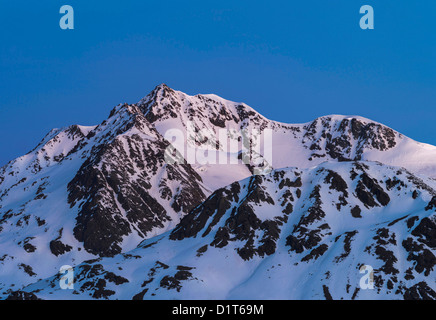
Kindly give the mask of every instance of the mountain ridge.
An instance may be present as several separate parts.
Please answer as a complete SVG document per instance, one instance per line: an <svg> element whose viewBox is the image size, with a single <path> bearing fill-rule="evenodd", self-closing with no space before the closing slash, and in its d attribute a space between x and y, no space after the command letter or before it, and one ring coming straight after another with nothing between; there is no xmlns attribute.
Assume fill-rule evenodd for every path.
<svg viewBox="0 0 436 320"><path fill-rule="evenodd" d="M75 268L78 273L74 291L60 289L56 284L61 276L56 275L31 285L12 295L48 299L53 296L69 299L316 299L435 299L434 267L436 263L434 236L436 229L436 182L430 179L422 180L403 169L367 162L349 162L345 164L329 163L310 169L290 168L248 178L216 191L201 205L193 209L174 230L142 242L134 250L108 258L101 258L83 263ZM374 290L364 290L358 285L361 275L359 270L363 264L374 267ZM369 192L373 188L380 192Z"/></svg>
<svg viewBox="0 0 436 320"><path fill-rule="evenodd" d="M31 152L8 163L0 169L0 245L4 250L0 263L4 273L0 278L0 293L5 294L14 286L23 287L35 282L39 278L47 278L62 264L77 265L86 260L105 257L117 259L125 253L135 249L141 241L179 230L198 208L207 203L211 210L216 206L222 210L227 206L223 203L210 204L210 196L251 176L261 180L263 176L253 175L253 164L205 164L189 163L181 156L181 163L167 164L165 158L165 153L170 144L165 135L167 129L178 129L188 138L187 122L192 121L195 131L202 130L212 133L205 140L191 139L185 142L188 148L206 148L211 152L232 154L221 146L215 133L221 129L240 131L251 127L260 131L271 130L273 153L272 169L277 170L295 167L301 170L338 164L345 167L353 163L368 163L372 169L374 160L383 163L382 170L395 166L399 172L405 170L414 177L410 183L417 184L423 178L431 185L436 173L436 147L421 144L382 124L360 117L333 115L321 117L304 124L284 124L267 119L245 104L232 102L214 95L190 96L160 84L148 95L135 104L120 104L111 110L107 119L95 126L82 126L76 125L51 130ZM357 192L374 212L386 202L381 186L366 177ZM258 201L265 211L274 211L277 201L272 205L259 188L253 201ZM265 246L254 252L270 252L274 237L264 238ZM296 180L282 182L281 188L294 188ZM346 178L344 173L330 178L334 181ZM222 232L216 243L221 243L228 237ZM335 205L338 211L345 205L339 200ZM307 199L315 199L317 194L308 192ZM248 255L253 251L249 247L242 250ZM396 185L395 175L391 174L391 183ZM408 249L417 248L413 240ZM265 228L277 228L269 222ZM356 216L360 215L357 209L351 208ZM379 192L381 199L371 197ZM408 194L408 198L414 200L415 194ZM431 199L426 199L426 206L430 206ZM286 205L282 210L291 211Z"/></svg>

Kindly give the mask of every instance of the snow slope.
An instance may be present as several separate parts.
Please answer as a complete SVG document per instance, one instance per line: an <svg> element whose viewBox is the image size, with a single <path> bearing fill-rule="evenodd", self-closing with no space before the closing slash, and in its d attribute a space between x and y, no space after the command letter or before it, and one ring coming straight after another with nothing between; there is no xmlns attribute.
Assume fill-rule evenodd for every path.
<svg viewBox="0 0 436 320"><path fill-rule="evenodd" d="M40 281L14 293L14 297L53 299L198 299L436 299L436 285L435 281L436 183L432 180L418 178L406 170L371 162L349 162L344 163L328 163L309 169L292 168L277 170L266 176L253 176L216 191L203 203L190 212L173 231L144 241L134 250L108 258L104 258L82 263L74 269L76 278L74 290L61 290L59 286L60 274ZM360 289L360 268L364 264L374 268L375 289Z"/></svg>

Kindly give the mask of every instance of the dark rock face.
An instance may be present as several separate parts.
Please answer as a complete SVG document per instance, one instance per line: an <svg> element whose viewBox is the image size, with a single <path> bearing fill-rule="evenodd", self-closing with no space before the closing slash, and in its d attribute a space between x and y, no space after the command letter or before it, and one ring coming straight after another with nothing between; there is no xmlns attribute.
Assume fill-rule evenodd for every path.
<svg viewBox="0 0 436 320"><path fill-rule="evenodd" d="M365 172L360 176L360 180L355 190L358 197L361 202L367 207L373 207L381 205L385 206L389 203L390 199L388 195L378 183L375 179L371 179Z"/></svg>
<svg viewBox="0 0 436 320"><path fill-rule="evenodd" d="M377 236L374 237L374 240L376 240L375 249L375 253L378 257L378 258L384 262L384 265L379 269L386 274L390 274L395 275L399 273L399 271L394 265L398 260L395 255L393 251L389 250L388 246L391 244L395 246L397 244L394 233L390 233L389 230L385 228L377 229Z"/></svg>
<svg viewBox="0 0 436 320"><path fill-rule="evenodd" d="M291 235L286 238L286 245L290 247L290 250L301 254L304 250L308 250L316 247L330 228L329 224L323 224L315 228L316 223L321 221L326 216L321 206L322 204L320 192L320 185L316 185L310 195L310 199L312 199L312 204L308 207L306 215L303 215L297 225L295 225ZM326 247L322 246L309 255L307 259L320 256L326 251Z"/></svg>
<svg viewBox="0 0 436 320"><path fill-rule="evenodd" d="M127 279L112 272L108 271L104 269L103 265L99 264L83 264L75 269L75 279L74 277L75 286L79 283L80 287L75 289L77 292L86 293L93 298L98 299L107 299L111 296L116 293L112 290L106 288L109 282L113 284L113 285L118 286L129 282ZM52 283L55 287L61 277L58 275L53 278Z"/></svg>
<svg viewBox="0 0 436 320"><path fill-rule="evenodd" d="M351 210L351 213L354 218L362 218L361 214L361 210L359 206L358 205L354 206Z"/></svg>
<svg viewBox="0 0 436 320"><path fill-rule="evenodd" d="M286 223L288 215L292 213L292 203L294 196L289 190L285 191L280 199L280 205L283 209L279 214L271 219L263 220L259 219L253 209L264 204L275 205L274 200L263 185L265 177L258 175L250 178L245 186L241 186L241 182L234 183L228 187L216 191L208 199L186 216L182 220L170 235L171 240L181 240L187 237L196 237L199 233L203 237L208 236L212 230L221 220L225 219L223 225L217 228L210 245L217 248L223 248L231 242L240 241L244 244L236 250L243 260L249 260L255 255L263 256L273 254L276 250L276 242L280 235L280 229ZM278 174L273 177L273 181L278 182L283 190L287 186L293 189L301 186L301 178L297 177L294 182ZM248 193L244 198L239 197L242 192ZM261 238L257 237L258 232L262 234ZM200 252L207 249L207 245Z"/></svg>
<svg viewBox="0 0 436 320"><path fill-rule="evenodd" d="M358 232L359 231L353 230L355 231L346 232L344 237L343 244L344 242L343 249L343 253L335 258L335 262L338 263L342 261L347 257L348 257L351 251L351 244L353 240L353 239ZM335 242L339 240L342 236L338 236L335 240Z"/></svg>
<svg viewBox="0 0 436 320"><path fill-rule="evenodd" d="M435 250L436 246L436 220L434 214L432 217L428 218L427 217L423 218L416 228L412 231L412 235L419 238L419 241L425 244L429 247Z"/></svg>
<svg viewBox="0 0 436 320"><path fill-rule="evenodd" d="M396 147L396 134L394 130L377 123L366 123L361 120L356 118L348 119L344 119L339 122L332 117L327 116L317 119L305 127L304 140L308 142L310 150L325 150L326 154L320 155L316 153L312 154L312 158L329 156L333 159L340 161L356 161L360 160L365 149L373 149L383 151Z"/></svg>
<svg viewBox="0 0 436 320"><path fill-rule="evenodd" d="M323 285L323 292L326 300L333 300L333 299L330 293L329 288L325 285Z"/></svg>
<svg viewBox="0 0 436 320"><path fill-rule="evenodd" d="M429 287L425 282L421 282L405 290L404 297L405 300L436 300L436 292Z"/></svg>
<svg viewBox="0 0 436 320"><path fill-rule="evenodd" d="M345 197L348 197L348 190L347 192L348 187L347 184L341 176L337 173L333 171L329 170L327 175L325 179L325 182L330 184L330 188L343 193Z"/></svg>
<svg viewBox="0 0 436 320"><path fill-rule="evenodd" d="M59 230L59 236L55 239L51 241L50 240L49 246L52 253L53 254L56 256L58 256L66 253L72 250L73 248L69 245L64 244L60 239L62 238L63 228Z"/></svg>
<svg viewBox="0 0 436 320"><path fill-rule="evenodd" d="M308 261L312 259L317 259L325 253L328 249L328 245L327 244L323 244L319 246L312 250L311 251L309 254L304 257L303 257L301 261Z"/></svg>
<svg viewBox="0 0 436 320"><path fill-rule="evenodd" d="M244 246L238 249L239 255L245 260L251 259L255 253L260 256L269 255L274 253L276 249L276 242L279 237L280 232L280 228L287 219L287 214L276 217L272 220L261 221L256 215L253 210L253 204L265 203L274 204L274 202L270 196L262 186L262 176L253 176L250 181L245 199L241 201L239 207L231 212L230 216L226 221L223 227L219 228L211 245L218 247L222 247L227 245L228 241L241 241L246 242ZM259 241L260 245L256 248L254 244L256 231L263 231L263 236Z"/></svg>
<svg viewBox="0 0 436 320"><path fill-rule="evenodd" d="M407 260L415 262L415 270L419 273L423 273L427 276L433 271L436 264L436 257L432 251L436 248L435 235L436 230L435 215L429 218L425 217L421 221L413 230L411 233L414 237L409 237L402 242L403 247L407 250L408 253Z"/></svg>
<svg viewBox="0 0 436 320"><path fill-rule="evenodd" d="M154 135L155 139L144 139L139 133L118 137L93 149L90 157L85 161L75 177L68 185L70 207L78 206L79 212L74 233L75 237L84 244L85 249L91 253L103 256L112 256L121 252L121 245L123 238L136 231L142 238L155 228L163 228L171 219L166 208L162 205L163 201L170 203L175 212L186 213L205 198L200 177L188 164L166 164L164 154L168 145L142 116L136 114L120 126L127 127L134 127L139 131ZM152 179L158 175L162 177L159 185L160 197L153 195L152 190L156 190L156 186L152 187ZM178 190L172 190L167 186L175 181L179 184Z"/></svg>
<svg viewBox="0 0 436 320"><path fill-rule="evenodd" d="M59 240L52 240L49 245L51 252L56 256L58 256L70 251L71 251L72 247L63 243Z"/></svg>
<svg viewBox="0 0 436 320"><path fill-rule="evenodd" d="M209 219L213 216L213 220L203 234L204 237L209 233L211 229L221 218L230 207L233 201L238 201L238 194L240 190L240 186L238 182L231 185L230 190L226 188L223 188L216 191L205 201L200 205L194 208L191 213L185 216L171 234L169 239L176 240L182 240L185 238L196 237L199 232L204 229Z"/></svg>
<svg viewBox="0 0 436 320"><path fill-rule="evenodd" d="M402 242L403 247L407 250L408 254L407 261L415 261L415 270L419 273L424 273L427 277L433 269L436 264L436 258L432 252L428 249L424 247L424 245L417 242L413 240L414 239L410 237Z"/></svg>
<svg viewBox="0 0 436 320"><path fill-rule="evenodd" d="M168 274L170 268L171 267L159 261L156 261L153 267L149 270L147 279L142 283L140 292L136 294L131 298L134 300L141 300L145 299L145 295L150 292L148 286L156 279L160 279L158 282L158 287L154 291L161 289L170 290L180 291L184 283L191 280L199 280L194 277L192 271L196 268L187 266L180 265L176 266L176 270ZM155 295L155 293L151 293L151 296Z"/></svg>
<svg viewBox="0 0 436 320"><path fill-rule="evenodd" d="M35 238L33 237L27 237L22 241L18 242L18 245L22 246L25 251L29 253L31 253L35 252L37 248L33 245L32 245L31 241Z"/></svg>
<svg viewBox="0 0 436 320"><path fill-rule="evenodd" d="M434 210L436 207L436 196L434 196L426 207L425 209L428 210Z"/></svg>
<svg viewBox="0 0 436 320"><path fill-rule="evenodd" d="M5 299L8 300L42 300L35 295L35 294L22 291L14 291Z"/></svg>
<svg viewBox="0 0 436 320"><path fill-rule="evenodd" d="M182 270L178 270L174 275L175 276L164 276L160 282L160 286L169 290L175 289L176 290L180 292L181 286L182 288L181 282L189 279L192 278L192 273L188 270L192 270L190 268Z"/></svg>
<svg viewBox="0 0 436 320"><path fill-rule="evenodd" d="M28 275L28 276L32 277L36 276L36 273L34 272L32 267L26 264L22 263L21 262L18 266L19 269L24 270L22 271Z"/></svg>

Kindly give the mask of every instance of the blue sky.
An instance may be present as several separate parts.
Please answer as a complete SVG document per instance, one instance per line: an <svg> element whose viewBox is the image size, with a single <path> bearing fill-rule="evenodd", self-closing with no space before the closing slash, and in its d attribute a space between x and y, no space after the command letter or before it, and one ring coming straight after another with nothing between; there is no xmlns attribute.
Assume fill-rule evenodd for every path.
<svg viewBox="0 0 436 320"><path fill-rule="evenodd" d="M407 1L381 0L256 1L252 0L187 1L72 1L68 0L22 1L0 1L0 165L31 150L51 128L74 124L91 125L99 123L107 117L111 108L121 102L135 103L161 82L189 94L214 93L230 100L245 102L269 118L288 123L308 122L319 116L330 114L361 115L383 123L419 141L436 144L435 126L436 110L436 0ZM59 8L65 4L73 6L75 13L75 30L59 29ZM375 12L375 30L361 30L359 26L361 5L372 5Z"/></svg>

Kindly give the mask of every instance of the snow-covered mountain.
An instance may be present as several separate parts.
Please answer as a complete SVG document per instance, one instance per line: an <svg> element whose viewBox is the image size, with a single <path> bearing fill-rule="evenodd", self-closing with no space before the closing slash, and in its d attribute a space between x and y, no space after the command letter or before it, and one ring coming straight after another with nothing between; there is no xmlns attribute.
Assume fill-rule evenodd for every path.
<svg viewBox="0 0 436 320"><path fill-rule="evenodd" d="M61 290L58 285L61 275L57 274L14 293L11 297L78 299L102 298L119 299L349 299L436 298L435 270L436 184L435 180L419 178L406 170L371 162L348 162L344 163L328 163L309 169L288 168L274 171L268 175L253 176L216 191L205 201L190 212L173 231L144 241L134 250L108 258L101 258L85 262L76 267L74 290ZM361 265L371 265L374 269L375 289L362 290L359 286Z"/></svg>
<svg viewBox="0 0 436 320"><path fill-rule="evenodd" d="M162 135L170 128L178 128L185 131L188 122L195 123L195 130L202 130L215 132L205 144L210 147L219 145L217 130L224 128L237 131L247 128L263 131L270 128L273 132L272 141L272 168L295 167L308 168L330 160L341 161L358 160L377 161L391 165L405 167L414 172L427 175L436 178L436 147L431 145L417 142L380 123L358 116L348 116L336 115L324 116L304 124L287 124L269 120L245 104L232 102L221 98L215 95L202 95L190 96L178 91L173 90L164 85L160 85L138 103L138 107L142 110L146 117ZM229 184L236 179L222 178L224 172L220 171L222 186ZM208 166L205 170L214 170L216 166Z"/></svg>
<svg viewBox="0 0 436 320"><path fill-rule="evenodd" d="M52 130L34 150L0 168L0 297L23 298L270 298L366 298L370 297L435 298L435 243L436 147L417 142L383 125L361 117L326 116L305 124L291 125L268 120L245 104L228 101L214 95L190 96L161 84L138 103L117 105L102 123L94 127L74 126ZM275 170L266 175L252 175L257 163L197 164L186 160L186 151L201 147L218 157L242 159L243 147L237 133L249 128L263 132L272 131L272 160L267 164ZM169 164L164 153L173 141L167 140L167 132L175 128L184 134L185 144L173 144L179 152L179 163ZM360 265L374 266L376 290L361 291L358 287ZM75 290L59 290L59 272L61 265L75 266ZM218 138L220 128L232 133L226 138L239 142L237 150L227 150ZM208 133L196 140L189 136L193 132Z"/></svg>

